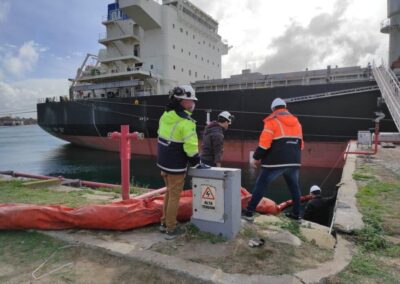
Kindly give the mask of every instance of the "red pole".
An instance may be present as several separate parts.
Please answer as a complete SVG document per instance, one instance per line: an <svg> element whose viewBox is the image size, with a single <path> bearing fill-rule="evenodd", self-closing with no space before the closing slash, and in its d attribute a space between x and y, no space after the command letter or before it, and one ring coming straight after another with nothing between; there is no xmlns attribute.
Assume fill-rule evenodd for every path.
<svg viewBox="0 0 400 284"><path fill-rule="evenodd" d="M130 190L130 170L131 148L131 140L136 139L143 139L143 133L133 132L135 133L129 133L129 125L121 125L121 133L115 132L108 134L109 138L114 139L120 139L120 149L121 171L121 179L122 199L125 200L130 198L129 194Z"/></svg>
<svg viewBox="0 0 400 284"><path fill-rule="evenodd" d="M129 199L130 187L130 170L131 148L131 141L129 138L129 125L121 125L121 130L120 149L121 171L122 198L124 200Z"/></svg>

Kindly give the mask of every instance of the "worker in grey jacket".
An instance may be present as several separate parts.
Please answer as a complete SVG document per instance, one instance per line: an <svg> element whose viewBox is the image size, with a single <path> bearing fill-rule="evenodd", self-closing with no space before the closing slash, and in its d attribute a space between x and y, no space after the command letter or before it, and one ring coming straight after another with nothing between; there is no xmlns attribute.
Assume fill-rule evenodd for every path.
<svg viewBox="0 0 400 284"><path fill-rule="evenodd" d="M224 133L232 123L233 117L228 111L222 111L218 116L217 121L213 121L206 126L204 132L202 140L202 148L201 152L200 157L202 163L210 166L214 166L221 167L221 160L223 152L224 137Z"/></svg>

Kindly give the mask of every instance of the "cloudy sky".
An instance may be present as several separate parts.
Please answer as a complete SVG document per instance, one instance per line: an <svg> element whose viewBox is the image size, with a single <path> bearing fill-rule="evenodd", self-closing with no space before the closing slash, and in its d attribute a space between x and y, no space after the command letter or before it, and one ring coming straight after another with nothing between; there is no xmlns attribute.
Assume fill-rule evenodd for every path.
<svg viewBox="0 0 400 284"><path fill-rule="evenodd" d="M191 0L194 4L209 14L219 22L219 33L232 47L227 55L223 57L223 78L238 73L247 68L264 73L275 73L311 69L324 68L328 65L337 66L365 66L369 61L387 62L388 36L379 32L380 22L386 18L386 0L367 1L363 0L308 0L304 1L292 0L269 1L263 0ZM34 109L38 97L68 95L68 78L72 78L87 52L97 54L99 34L105 32L105 27L100 23L106 14L107 6L113 0L0 0L0 116L11 114L28 117L36 117L36 113L26 113Z"/></svg>

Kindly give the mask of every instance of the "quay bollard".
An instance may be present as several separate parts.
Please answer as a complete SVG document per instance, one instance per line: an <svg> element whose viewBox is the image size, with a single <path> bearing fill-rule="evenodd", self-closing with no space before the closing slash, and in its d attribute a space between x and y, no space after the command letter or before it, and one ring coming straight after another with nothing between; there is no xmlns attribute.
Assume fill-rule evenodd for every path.
<svg viewBox="0 0 400 284"><path fill-rule="evenodd" d="M129 125L121 125L121 132L116 132L108 133L108 139L120 139L120 149L121 171L122 200L126 200L130 198L129 194L130 190L130 170L131 148L131 140L144 140L144 134L137 132L129 133Z"/></svg>

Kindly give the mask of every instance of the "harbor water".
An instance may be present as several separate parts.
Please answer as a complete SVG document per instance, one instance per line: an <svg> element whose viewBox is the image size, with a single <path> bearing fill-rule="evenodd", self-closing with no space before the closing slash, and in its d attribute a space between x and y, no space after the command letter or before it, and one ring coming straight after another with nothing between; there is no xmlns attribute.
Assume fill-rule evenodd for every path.
<svg viewBox="0 0 400 284"><path fill-rule="evenodd" d="M120 166L119 153L100 151L75 146L51 136L36 125L7 127L0 127L0 171L11 170L21 172L70 178L120 184ZM324 196L334 193L341 176L341 169L318 168L301 167L300 183L303 194L307 194L311 185L315 184L322 185ZM131 162L131 182L136 185L151 188L158 188L164 186L159 170L156 166L154 157L141 156L133 155ZM251 191L259 172L246 163L236 164L226 163L222 166L242 169L242 186ZM279 177L269 188L265 195L278 203L291 198L283 179ZM185 187L190 189L190 183L188 179Z"/></svg>

